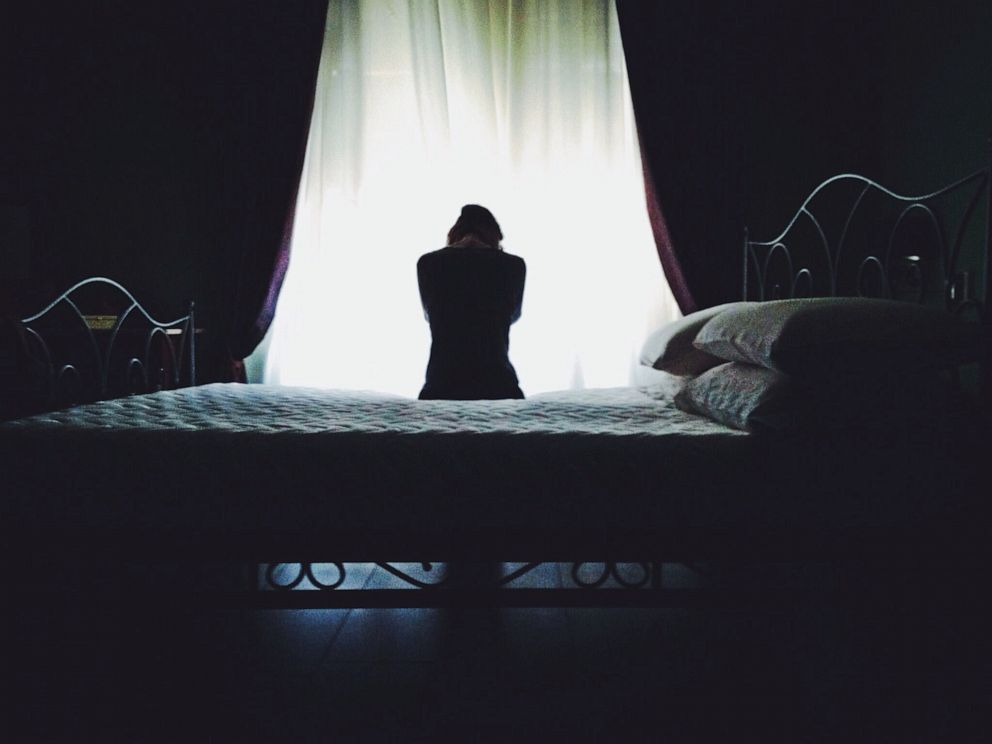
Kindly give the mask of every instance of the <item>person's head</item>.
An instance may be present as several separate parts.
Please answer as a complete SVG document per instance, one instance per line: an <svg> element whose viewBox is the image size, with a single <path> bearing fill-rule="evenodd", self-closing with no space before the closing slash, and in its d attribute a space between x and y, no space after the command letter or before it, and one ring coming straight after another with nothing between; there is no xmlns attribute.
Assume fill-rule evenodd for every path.
<svg viewBox="0 0 992 744"><path fill-rule="evenodd" d="M448 233L448 244L452 245L470 236L474 237L486 245L495 249L501 249L500 242L503 236L499 225L490 211L484 207L473 204L463 206L459 217Z"/></svg>

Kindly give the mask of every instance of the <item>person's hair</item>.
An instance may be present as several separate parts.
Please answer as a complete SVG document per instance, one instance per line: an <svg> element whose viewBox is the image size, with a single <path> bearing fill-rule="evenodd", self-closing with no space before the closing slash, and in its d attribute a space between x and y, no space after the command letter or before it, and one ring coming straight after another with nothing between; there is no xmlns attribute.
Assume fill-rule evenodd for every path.
<svg viewBox="0 0 992 744"><path fill-rule="evenodd" d="M469 235L475 236L482 242L495 249L501 249L500 242L503 237L499 224L488 209L479 205L470 204L462 207L459 217L448 233L448 245L452 245Z"/></svg>

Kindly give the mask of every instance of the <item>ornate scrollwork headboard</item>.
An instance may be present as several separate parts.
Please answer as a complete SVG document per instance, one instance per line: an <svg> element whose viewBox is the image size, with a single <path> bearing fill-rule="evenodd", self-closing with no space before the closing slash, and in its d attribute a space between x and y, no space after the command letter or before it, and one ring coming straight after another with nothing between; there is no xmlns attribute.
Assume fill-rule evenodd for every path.
<svg viewBox="0 0 992 744"><path fill-rule="evenodd" d="M827 179L813 190L777 237L764 241L751 240L745 231L743 259L743 299L762 300L809 296L871 296L942 305L952 312L972 312L983 316L988 279L989 168L985 168L936 191L918 196L904 196L860 175L844 174Z"/></svg>
<svg viewBox="0 0 992 744"><path fill-rule="evenodd" d="M120 284L105 277L94 277L78 282L37 312L9 323L8 332L14 336L13 351L8 355L0 401L6 410L0 411L6 417L62 407L72 404L196 384L194 307L190 302L188 314L170 321L157 320Z"/></svg>

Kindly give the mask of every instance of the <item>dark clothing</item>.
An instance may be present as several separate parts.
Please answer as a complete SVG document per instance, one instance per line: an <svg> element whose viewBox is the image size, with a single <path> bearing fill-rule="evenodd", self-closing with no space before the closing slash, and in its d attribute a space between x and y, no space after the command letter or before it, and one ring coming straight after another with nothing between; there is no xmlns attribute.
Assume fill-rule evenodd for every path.
<svg viewBox="0 0 992 744"><path fill-rule="evenodd" d="M425 314L430 324L432 343L425 384L419 395L420 399L478 399L523 398L515 371L508 358L509 326L520 317L526 269L523 259L495 249L471 245L445 248L423 255L417 263L419 287Z"/></svg>

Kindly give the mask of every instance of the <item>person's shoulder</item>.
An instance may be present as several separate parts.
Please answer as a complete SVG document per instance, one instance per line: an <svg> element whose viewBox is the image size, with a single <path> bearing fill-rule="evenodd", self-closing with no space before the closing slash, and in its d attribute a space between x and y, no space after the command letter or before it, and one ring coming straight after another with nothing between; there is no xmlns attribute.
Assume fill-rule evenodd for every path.
<svg viewBox="0 0 992 744"><path fill-rule="evenodd" d="M435 263L443 258L449 252L445 247L437 250L429 252L420 256L418 260L418 266Z"/></svg>
<svg viewBox="0 0 992 744"><path fill-rule="evenodd" d="M504 252L499 253L505 262L518 270L525 270L525 264L524 259L516 255Z"/></svg>

